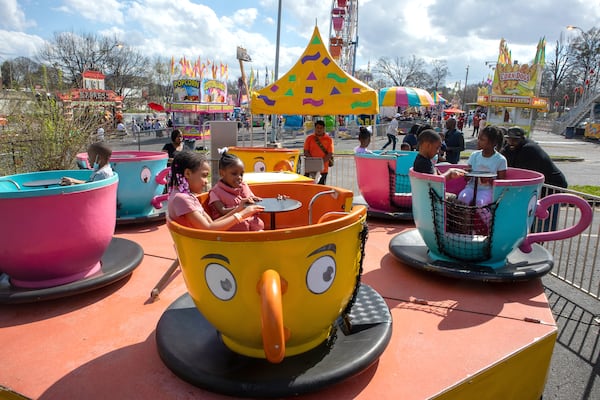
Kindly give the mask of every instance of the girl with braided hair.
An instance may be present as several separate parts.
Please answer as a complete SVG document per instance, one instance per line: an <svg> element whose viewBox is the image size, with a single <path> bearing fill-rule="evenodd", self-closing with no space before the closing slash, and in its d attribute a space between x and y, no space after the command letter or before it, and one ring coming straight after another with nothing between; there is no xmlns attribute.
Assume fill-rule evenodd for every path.
<svg viewBox="0 0 600 400"><path fill-rule="evenodd" d="M167 188L169 192L168 207L168 215L171 220L188 227L200 229L226 230L262 211L263 207L254 204L248 205L241 203L222 217L213 220L198 200L197 195L207 190L210 173L210 164L204 154L190 151L183 151L176 154L171 165L170 175L168 179Z"/></svg>

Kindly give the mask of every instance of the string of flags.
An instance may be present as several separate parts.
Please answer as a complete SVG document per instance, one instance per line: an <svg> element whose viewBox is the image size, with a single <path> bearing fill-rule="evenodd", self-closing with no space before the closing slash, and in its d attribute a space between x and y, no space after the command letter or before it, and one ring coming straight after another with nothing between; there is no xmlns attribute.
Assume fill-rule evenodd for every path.
<svg viewBox="0 0 600 400"><path fill-rule="evenodd" d="M188 59L184 56L176 63L174 58L172 55L170 63L170 74L182 76L182 77L218 79L227 81L229 77L229 69L228 65L221 62L213 61L209 59L202 61L200 57L195 60Z"/></svg>

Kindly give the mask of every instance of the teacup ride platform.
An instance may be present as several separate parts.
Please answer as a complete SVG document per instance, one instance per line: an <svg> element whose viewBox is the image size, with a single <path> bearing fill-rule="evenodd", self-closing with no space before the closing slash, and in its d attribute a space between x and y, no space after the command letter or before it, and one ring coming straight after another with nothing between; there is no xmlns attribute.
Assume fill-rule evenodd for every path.
<svg viewBox="0 0 600 400"><path fill-rule="evenodd" d="M492 283L448 278L411 268L389 254L388 244L393 237L413 226L390 220L368 219L369 232L362 266L361 285L373 288L384 300L394 321L390 341L378 360L361 373L318 391L294 396L298 400L379 399L421 400L426 399L446 400L505 399L539 400L544 392L544 385L554 387L560 382L551 380L547 375L558 330L540 278L518 283ZM116 399L146 400L151 398L223 400L223 395L189 383L167 367L157 352L157 322L167 315L182 311L165 311L188 291L182 272L176 271L155 302L148 302L149 291L176 256L167 224L157 224L150 229L133 225L117 230L115 237L136 242L146 249L141 264L127 280L126 284L117 284L72 297L39 303L0 306L0 357L2 364L0 379L0 393L7 398L54 399L84 398L89 400ZM192 322L200 311L193 307L185 309ZM206 336L193 336L196 323L189 323L189 334L201 341ZM248 359L233 355L229 359L239 363ZM204 361L197 359L190 366L195 368Z"/></svg>
<svg viewBox="0 0 600 400"><path fill-rule="evenodd" d="M538 243L569 238L582 232L591 224L592 210L588 203L580 197L569 194L556 194L538 199L544 179L543 175L537 172L508 167L506 179L493 179L492 184L492 202L486 205L464 204L458 201L456 197L466 185L466 179L461 178L446 180L442 176L418 173L410 169L410 176L413 192L413 208L416 228L402 232L389 242L390 254L407 265L428 272L456 278L494 282L513 282L529 280L540 277L550 272L554 264L552 254ZM535 217L548 218L552 207L558 207L562 205L574 206L578 217L575 223L568 228L546 232L529 233ZM474 172L471 179L479 179L486 174ZM460 166L445 165L438 167L443 171L448 168Z"/></svg>
<svg viewBox="0 0 600 400"><path fill-rule="evenodd" d="M252 184L251 188L257 196L277 202L295 201L301 204L279 213L268 210L260 214L267 228L256 232L222 232L191 229L168 219L167 226L173 238L188 291L169 306L161 318L156 329L157 346L161 359L177 376L194 385L221 394L245 397L283 397L320 390L358 374L374 364L389 343L392 328L390 312L382 297L371 287L360 282L367 232L365 206L352 206L352 191L312 183L290 182ZM204 193L200 198L203 204L208 197Z"/></svg>
<svg viewBox="0 0 600 400"><path fill-rule="evenodd" d="M418 152L410 151L385 151L377 150L372 153L355 154L357 181L361 196L355 199L355 203L360 204L366 203L368 207L368 217L397 220L413 220L411 185L408 174L409 169L413 164Z"/></svg>
<svg viewBox="0 0 600 400"><path fill-rule="evenodd" d="M119 184L117 192L117 204L116 225L121 225L155 223L164 221L166 214L166 204L158 208L154 207L152 201L155 197L163 193L166 182L168 156L166 152L152 151L114 151L110 159L111 168L119 175ZM77 154L77 163L80 168L89 168L87 152Z"/></svg>
<svg viewBox="0 0 600 400"><path fill-rule="evenodd" d="M2 239L0 243L0 304L12 304L45 301L79 294L107 286L128 276L141 262L144 252L136 242L114 237L118 175L99 181L67 186L60 186L61 177L67 176L82 180L89 179L90 171L78 170L37 172L0 177L0 210L2 222L0 229Z"/></svg>

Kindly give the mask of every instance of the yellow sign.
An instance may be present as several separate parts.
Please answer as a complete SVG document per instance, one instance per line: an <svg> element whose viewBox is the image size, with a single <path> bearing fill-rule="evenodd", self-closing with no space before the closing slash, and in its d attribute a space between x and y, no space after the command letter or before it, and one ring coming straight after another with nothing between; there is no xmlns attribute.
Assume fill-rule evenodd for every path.
<svg viewBox="0 0 600 400"><path fill-rule="evenodd" d="M495 70L492 86L492 95L500 95L527 96L531 97L535 96L540 85L542 70L545 63L545 39L542 38L538 43L535 56L531 64L519 64L515 59L514 63L504 39L500 40L500 46L498 59Z"/></svg>
<svg viewBox="0 0 600 400"><path fill-rule="evenodd" d="M542 110L547 109L547 99L536 97L517 96L505 95L480 95L477 99L477 104L488 106L489 105L511 107L515 107L534 108Z"/></svg>

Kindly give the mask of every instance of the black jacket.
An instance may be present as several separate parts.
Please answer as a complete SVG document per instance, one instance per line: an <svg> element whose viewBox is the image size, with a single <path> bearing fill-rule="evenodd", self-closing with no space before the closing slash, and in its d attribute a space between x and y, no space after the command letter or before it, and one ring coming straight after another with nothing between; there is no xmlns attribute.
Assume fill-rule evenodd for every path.
<svg viewBox="0 0 600 400"><path fill-rule="evenodd" d="M545 178L545 183L551 185L564 188L568 186L566 179L564 175L553 162L548 154L536 143L526 138L512 151L507 144L501 152L506 158L509 167L519 168L536 171L542 173Z"/></svg>

